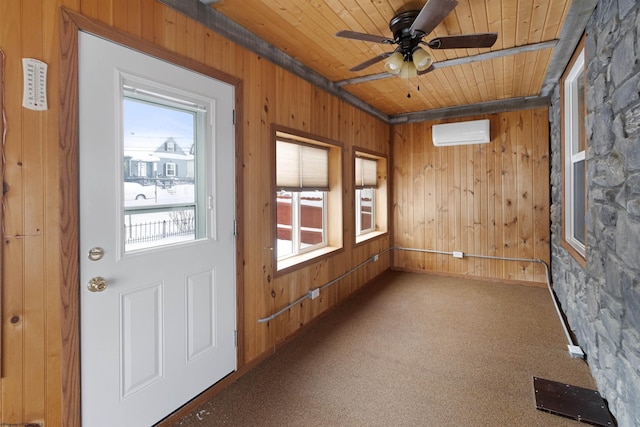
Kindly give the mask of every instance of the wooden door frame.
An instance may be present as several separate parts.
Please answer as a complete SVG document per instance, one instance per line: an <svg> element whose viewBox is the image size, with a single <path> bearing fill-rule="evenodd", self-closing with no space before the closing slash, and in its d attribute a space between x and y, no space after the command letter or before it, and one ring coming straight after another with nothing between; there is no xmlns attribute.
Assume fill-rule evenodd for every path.
<svg viewBox="0 0 640 427"><path fill-rule="evenodd" d="M179 55L167 49L104 24L65 8L61 8L60 23L60 90L59 94L60 110L59 142L60 200L60 235L61 281L60 285L61 307L61 385L62 401L61 424L68 427L81 426L80 375L80 328L79 243L79 129L78 97L78 31L84 31L152 56L235 86L235 204L237 227L237 236L242 236L241 230L243 222L242 196L242 81L238 78L215 69L197 61ZM243 302L243 270L242 265L243 239L236 237L236 327L238 335L238 344L236 350L237 370L244 366Z"/></svg>

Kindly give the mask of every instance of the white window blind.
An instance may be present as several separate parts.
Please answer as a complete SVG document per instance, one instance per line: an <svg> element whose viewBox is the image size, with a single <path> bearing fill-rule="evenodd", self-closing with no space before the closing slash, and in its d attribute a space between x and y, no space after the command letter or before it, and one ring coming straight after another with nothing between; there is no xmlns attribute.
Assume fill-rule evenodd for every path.
<svg viewBox="0 0 640 427"><path fill-rule="evenodd" d="M371 188L377 188L377 161L373 159L358 157L355 158L355 183L356 189Z"/></svg>
<svg viewBox="0 0 640 427"><path fill-rule="evenodd" d="M277 141L276 146L276 185L278 190L295 191L329 191L328 178L328 149L321 147L316 147L308 145L282 141Z"/></svg>

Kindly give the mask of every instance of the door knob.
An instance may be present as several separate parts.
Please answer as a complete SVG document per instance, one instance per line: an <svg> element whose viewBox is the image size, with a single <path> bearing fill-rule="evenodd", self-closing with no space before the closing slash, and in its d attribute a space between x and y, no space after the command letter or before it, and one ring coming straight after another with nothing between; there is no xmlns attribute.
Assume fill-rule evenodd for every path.
<svg viewBox="0 0 640 427"><path fill-rule="evenodd" d="M87 286L88 290L92 292L100 292L104 291L107 287L107 284L105 279L99 276L92 278L88 282Z"/></svg>

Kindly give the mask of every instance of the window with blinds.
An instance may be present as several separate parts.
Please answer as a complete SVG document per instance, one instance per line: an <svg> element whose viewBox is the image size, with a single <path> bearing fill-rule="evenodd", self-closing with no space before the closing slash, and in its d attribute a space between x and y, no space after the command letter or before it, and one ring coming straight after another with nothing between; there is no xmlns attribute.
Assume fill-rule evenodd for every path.
<svg viewBox="0 0 640 427"><path fill-rule="evenodd" d="M276 192L277 213L276 217L277 249L277 260L283 260L321 248L327 245L327 230L326 193L329 189L329 150L322 146L314 146L310 144L276 140Z"/></svg>
<svg viewBox="0 0 640 427"><path fill-rule="evenodd" d="M313 146L301 143L278 140L276 143L276 185L278 190L295 192L306 191L329 191L329 186L328 149L318 146Z"/></svg>
<svg viewBox="0 0 640 427"><path fill-rule="evenodd" d="M377 160L368 158L356 157L355 162L355 185L356 189L373 188L377 188Z"/></svg>
<svg viewBox="0 0 640 427"><path fill-rule="evenodd" d="M377 179L377 160L358 156L356 156L354 168L355 172L355 179L356 225L356 237L370 232L375 231L375 190L378 186Z"/></svg>

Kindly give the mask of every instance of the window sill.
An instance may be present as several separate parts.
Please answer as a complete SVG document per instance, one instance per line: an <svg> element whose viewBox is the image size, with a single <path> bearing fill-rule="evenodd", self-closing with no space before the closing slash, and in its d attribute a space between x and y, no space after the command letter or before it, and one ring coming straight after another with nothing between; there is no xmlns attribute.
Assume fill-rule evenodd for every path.
<svg viewBox="0 0 640 427"><path fill-rule="evenodd" d="M583 255L578 251L568 242L564 239L562 239L561 244L564 248L575 260L577 262L584 268L586 269L586 257Z"/></svg>
<svg viewBox="0 0 640 427"><path fill-rule="evenodd" d="M335 247L328 246L306 253L288 258L277 262L277 271L276 275L280 275L291 271L295 269L300 268L327 256L342 249L341 247Z"/></svg>
<svg viewBox="0 0 640 427"><path fill-rule="evenodd" d="M384 231L374 231L367 233L356 237L355 241L356 245L363 243L367 241L386 234L388 232Z"/></svg>

